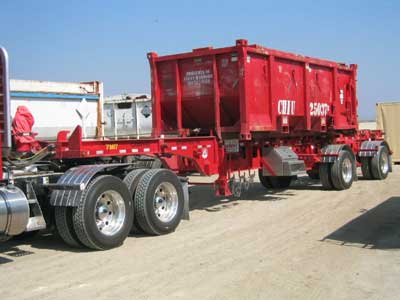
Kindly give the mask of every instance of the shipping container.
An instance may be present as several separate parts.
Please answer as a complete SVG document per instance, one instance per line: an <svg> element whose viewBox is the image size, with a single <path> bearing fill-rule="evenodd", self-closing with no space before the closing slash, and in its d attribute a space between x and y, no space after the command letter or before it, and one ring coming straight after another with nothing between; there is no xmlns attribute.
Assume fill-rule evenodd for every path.
<svg viewBox="0 0 400 300"><path fill-rule="evenodd" d="M208 132L214 129L218 135L234 133L239 139L250 140L253 134L266 133L285 133L324 132L332 130L357 130L356 65L348 65L270 49L257 45L248 45L247 40L238 40L235 47L213 49L212 47L194 49L192 52L158 57L156 53L150 53L149 58L153 73L154 131L158 135L173 132L177 133L192 130Z"/></svg>
<svg viewBox="0 0 400 300"><path fill-rule="evenodd" d="M72 130L78 125L82 126L85 137L92 138L102 135L102 121L103 85L100 81L74 83L68 82L58 82L27 80L10 80L11 107L11 115L14 116L18 106L26 106L31 112L35 119L33 130L37 135L38 139L45 140L55 140L60 130Z"/></svg>
<svg viewBox="0 0 400 300"><path fill-rule="evenodd" d="M123 94L109 97L105 97L104 104L104 131L105 137L126 137L124 138L132 137L136 138L150 136L152 132L152 104L150 95L144 94L131 94Z"/></svg>
<svg viewBox="0 0 400 300"><path fill-rule="evenodd" d="M377 129L384 131L385 140L390 144L393 151L392 158L393 162L400 163L400 124L399 120L400 114L400 102L382 102L377 104L376 109L377 125Z"/></svg>

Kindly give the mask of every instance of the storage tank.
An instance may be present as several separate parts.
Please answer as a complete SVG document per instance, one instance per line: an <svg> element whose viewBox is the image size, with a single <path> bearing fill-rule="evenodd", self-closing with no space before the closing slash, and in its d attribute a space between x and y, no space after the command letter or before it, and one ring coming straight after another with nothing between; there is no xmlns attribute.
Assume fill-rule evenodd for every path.
<svg viewBox="0 0 400 300"><path fill-rule="evenodd" d="M38 134L36 139L51 140L55 140L59 131L64 130L72 130L78 125L82 126L86 138L93 138L102 136L102 121L103 83L98 81L73 83L69 82L58 82L27 80L14 80L10 80L11 108L11 115L14 116L18 106L23 105L29 108L35 119L35 123L33 128L33 132Z"/></svg>
<svg viewBox="0 0 400 300"><path fill-rule="evenodd" d="M106 137L137 137L135 138L150 136L152 132L152 103L150 95L146 94L135 94L131 93L129 94L124 94L108 97L105 98L104 105L104 132Z"/></svg>

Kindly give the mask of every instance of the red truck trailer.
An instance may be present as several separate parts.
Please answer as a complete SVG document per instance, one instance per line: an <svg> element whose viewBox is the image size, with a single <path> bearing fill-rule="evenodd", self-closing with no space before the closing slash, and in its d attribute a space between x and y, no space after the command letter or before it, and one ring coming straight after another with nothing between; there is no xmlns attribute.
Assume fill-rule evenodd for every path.
<svg viewBox="0 0 400 300"><path fill-rule="evenodd" d="M131 230L139 230L151 235L160 235L174 231L181 219L188 218L189 202L187 175L218 176L214 184L217 195L240 196L241 190L249 188L257 171L262 185L268 189L287 188L293 179L306 172L314 179L320 178L323 189L345 190L357 179L356 168L360 165L364 179L384 180L391 170L391 151L380 131L358 131L356 83L357 66L317 59L270 49L257 45L249 45L246 40L237 40L235 46L215 49L210 47L195 49L191 52L164 56L149 52L153 106L153 133L151 138L137 139L82 139L82 128L78 127L70 134L67 130L59 132L56 143L41 141L42 150L21 159L12 148L11 140L6 51L1 51L1 138L3 150L2 172L3 184L0 190L0 233L4 240L13 236L54 226L64 241L72 247L84 246L94 249L108 249L120 245Z"/></svg>

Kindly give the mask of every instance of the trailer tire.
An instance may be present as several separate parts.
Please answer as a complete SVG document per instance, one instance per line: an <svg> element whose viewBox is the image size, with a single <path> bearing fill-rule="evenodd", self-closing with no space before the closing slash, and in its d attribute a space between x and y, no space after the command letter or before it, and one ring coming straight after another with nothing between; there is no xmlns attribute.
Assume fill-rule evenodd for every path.
<svg viewBox="0 0 400 300"><path fill-rule="evenodd" d="M371 158L370 168L373 180L374 179L381 180L386 179L390 170L390 155L389 150L386 146L382 146L378 151L375 156Z"/></svg>
<svg viewBox="0 0 400 300"><path fill-rule="evenodd" d="M317 169L314 169L307 171L307 175L308 175L310 179L315 180L319 180L320 178L319 171L318 167Z"/></svg>
<svg viewBox="0 0 400 300"><path fill-rule="evenodd" d="M373 179L371 171L371 158L369 157L362 157L361 160L361 168L362 174L364 179L368 180Z"/></svg>
<svg viewBox="0 0 400 300"><path fill-rule="evenodd" d="M272 186L268 176L264 176L263 174L263 170L261 169L259 169L258 172L259 179L261 184L266 188L272 188Z"/></svg>
<svg viewBox="0 0 400 300"><path fill-rule="evenodd" d="M12 237L13 236L4 235L0 235L0 243L3 243L9 241Z"/></svg>
<svg viewBox="0 0 400 300"><path fill-rule="evenodd" d="M135 199L134 203L137 220L143 230L147 233L153 235L160 235L172 232L177 228L182 218L184 206L184 195L182 186L177 176L171 171L167 169L150 169L140 179L135 195Z"/></svg>
<svg viewBox="0 0 400 300"><path fill-rule="evenodd" d="M73 224L73 216L72 218L73 207L64 207L56 206L54 209L54 213L56 228L59 235L64 242L69 246L77 248L82 246L75 232Z"/></svg>
<svg viewBox="0 0 400 300"><path fill-rule="evenodd" d="M344 190L350 188L352 184L354 179L354 175L355 161L353 156L350 151L345 150L341 150L338 157L333 164L331 168L331 175L333 187L337 190Z"/></svg>
<svg viewBox="0 0 400 300"><path fill-rule="evenodd" d="M321 163L319 167L319 174L320 180L324 189L329 190L333 189L333 185L331 175L331 169L332 165L329 163Z"/></svg>
<svg viewBox="0 0 400 300"><path fill-rule="evenodd" d="M135 169L128 173L123 180L123 181L127 186L131 194L132 200L134 204L136 190L140 179L149 169ZM141 228L139 223L138 223L135 211L134 210L134 215L132 224L131 233L144 233L144 230Z"/></svg>
<svg viewBox="0 0 400 300"><path fill-rule="evenodd" d="M75 231L81 243L91 249L102 250L110 249L121 245L128 235L131 228L133 217L133 207L131 195L126 185L119 178L109 175L102 175L92 180L83 192L78 206L73 209L73 223Z"/></svg>
<svg viewBox="0 0 400 300"><path fill-rule="evenodd" d="M259 175L260 183L266 188L277 189L281 189L286 188L290 186L291 182L295 176L264 176L263 173L262 169L259 169Z"/></svg>

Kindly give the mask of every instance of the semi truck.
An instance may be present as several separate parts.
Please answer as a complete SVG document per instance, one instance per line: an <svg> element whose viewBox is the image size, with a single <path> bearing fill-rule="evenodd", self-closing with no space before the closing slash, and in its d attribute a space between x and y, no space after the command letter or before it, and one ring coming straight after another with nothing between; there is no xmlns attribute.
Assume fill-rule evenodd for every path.
<svg viewBox="0 0 400 300"><path fill-rule="evenodd" d="M152 106L152 137L137 139L83 138L82 129L79 125L71 132L63 130L58 133L56 141L35 141L35 150L19 153L13 142L17 139L10 115L8 65L7 52L2 48L0 52L0 135L2 151L0 174L0 234L3 241L19 235L54 227L62 239L70 246L104 250L121 245L131 231L141 231L150 235L161 235L173 232L182 220L189 217L189 201L188 184L195 184L196 180L188 181L188 175L211 176L217 196L239 196L243 190L250 188L257 173L262 185L267 189L286 189L298 175L307 173L311 178L320 180L323 188L329 190L347 190L357 178L356 168L361 167L363 178L371 180L384 180L391 171L391 150L381 131L358 130L357 66L303 56L249 44L247 40L239 39L234 46L219 48L198 48L186 53L160 56L153 52L147 54L151 72ZM19 132L18 135L35 137L31 132Z"/></svg>

